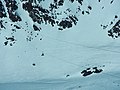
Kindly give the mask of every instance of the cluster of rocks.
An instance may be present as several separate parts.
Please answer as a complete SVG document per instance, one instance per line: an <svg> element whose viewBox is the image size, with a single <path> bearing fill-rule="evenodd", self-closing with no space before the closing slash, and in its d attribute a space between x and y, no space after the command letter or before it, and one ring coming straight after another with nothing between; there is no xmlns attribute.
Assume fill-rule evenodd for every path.
<svg viewBox="0 0 120 90"><path fill-rule="evenodd" d="M2 1L0 1L0 18L6 17L7 18L8 18L13 22L23 21L22 20L20 16L17 12L19 7L18 6L19 3L21 3L23 10L26 10L24 11L28 12L29 18L30 16L33 21L33 23L32 27L34 31L41 31L41 29L40 25L43 24L50 24L52 27L57 26L58 28L58 30L62 30L73 27L73 26L77 24L78 20L77 13L81 12L82 15L89 14L92 9L92 6L88 5L86 10L82 10L83 0L67 0L71 2L71 4L72 6L74 2L78 2L78 7L76 9L76 13L72 13L72 9L70 8L66 8L65 10L61 11L57 10L59 9L63 7L64 7L65 1L66 0L53 0L48 6L48 8L46 8L42 7L41 2L44 2L44 0L19 0L22 1L18 3L18 1L16 0L4 0L5 4L4 6ZM113 28L108 31L108 35L112 37L113 38L118 38L119 35L120 37L119 28L119 23L120 21L118 21L113 27ZM31 31L27 31L28 29L24 28L26 29L24 30L28 32L29 35L27 36L26 40L29 41L33 40L33 33L29 32ZM20 27L20 26L16 24L14 25L13 23L13 25L15 28L10 29L14 32L16 32L17 29L22 29L25 27ZM5 24L4 26L3 20L0 20L0 29L5 29ZM102 25L102 26L104 29L108 27L108 25ZM114 0L112 0L111 2L112 4ZM38 34L34 36L37 37ZM38 2L39 2L39 4L35 3ZM102 0L98 0L99 2ZM28 23L26 26L28 27ZM113 24L113 22L110 23ZM5 8L6 6L6 10ZM59 17L60 15L60 19ZM62 19L61 17L62 15Z"/></svg>
<svg viewBox="0 0 120 90"><path fill-rule="evenodd" d="M61 29L71 28L73 26L73 22L76 26L78 19L75 15L73 16L74 15L69 15L65 20L61 20L59 24L57 25L60 26L59 31L60 29L63 30Z"/></svg>
<svg viewBox="0 0 120 90"><path fill-rule="evenodd" d="M108 31L108 36L112 37L113 38L118 38L120 35L120 20L118 20L114 26Z"/></svg>
<svg viewBox="0 0 120 90"><path fill-rule="evenodd" d="M77 24L78 20L78 19L75 15L75 14L68 15L68 13L72 12L71 11L69 7L67 10L61 11L60 12L56 10L58 9L63 6L64 6L65 0L52 0L54 1L50 3L48 7L50 8L47 9L45 8L40 5L42 1L45 1L43 0L21 0L22 8L26 11L27 11L30 17L32 18L33 22L37 22L39 24L37 25L42 24L50 24L53 28L56 24L58 26L58 30L62 30L67 28L71 28L72 26ZM17 12L18 8L19 8L18 5L19 3L15 0L5 0L5 6L7 9L7 11L5 11L4 6L0 0L0 15L1 19L3 17L7 17L6 14L7 12L8 14L8 18L14 22L21 21L22 21L21 17L20 16ZM79 7L79 11L81 11L84 16L85 13L90 14L90 12L88 11L82 11L80 7L83 5L83 0L68 0L72 3L76 1L77 2L80 4ZM36 28L38 32L39 31L42 29L36 25L33 25L33 28L36 32ZM67 15L66 16L60 19L58 19L59 15L62 15L63 13ZM92 10L92 7L90 6L87 7L89 8L87 9ZM35 3L38 2L39 2L39 4Z"/></svg>
<svg viewBox="0 0 120 90"><path fill-rule="evenodd" d="M0 20L0 29L3 28L5 29L5 26L3 24L3 20Z"/></svg>
<svg viewBox="0 0 120 90"><path fill-rule="evenodd" d="M108 36L114 39L115 39L120 37L120 19L117 19L120 17L117 15L115 15L113 19L114 20L111 20L108 24L104 25L101 24L101 26L103 29L107 29L110 25L112 28L108 30Z"/></svg>
<svg viewBox="0 0 120 90"><path fill-rule="evenodd" d="M9 14L9 17L13 22L22 21L21 17L18 15L17 10L18 9L17 2L14 0L5 0L6 5L8 14Z"/></svg>
<svg viewBox="0 0 120 90"><path fill-rule="evenodd" d="M88 68L84 70L81 72L82 76L85 76L83 77L88 76L94 73L100 73L104 70L100 69L96 68L98 67L94 67L92 68Z"/></svg>
<svg viewBox="0 0 120 90"><path fill-rule="evenodd" d="M63 15L55 11L60 7L63 6L64 2L64 0L61 0L57 1L59 0L54 0L53 4L52 2L51 4L50 2L49 9L46 9L40 6L41 5L37 5L31 4L34 2L32 1L26 1L26 2L22 4L23 9L27 11L28 11L29 15L32 19L33 21L39 23L37 24L41 24L43 23L48 24L48 22L51 26L55 26L56 25L60 27L60 28L57 29L62 30L67 28L71 28L73 26L73 22L76 26L78 20L76 16L74 15L70 15L66 17L61 20L60 20L56 17L59 15Z"/></svg>
<svg viewBox="0 0 120 90"><path fill-rule="evenodd" d="M49 14L49 10L45 9L42 7L38 5L34 5L32 4L33 2L28 1L24 3L23 4L22 6L24 10L28 11L29 15L32 19L33 21L38 23L41 24L43 23L47 24L48 23L52 25L53 27L55 23L55 20L53 19L54 18L48 15ZM37 27L37 26L36 25L36 27ZM34 27L33 26L33 28L34 28Z"/></svg>
<svg viewBox="0 0 120 90"><path fill-rule="evenodd" d="M0 18L6 17L6 14L5 9L1 1L0 2Z"/></svg>
<svg viewBox="0 0 120 90"><path fill-rule="evenodd" d="M5 46L9 44L10 46L14 46L12 45L15 44L15 40L16 41L14 37L14 36L10 37L6 37L6 41L4 43Z"/></svg>
<svg viewBox="0 0 120 90"><path fill-rule="evenodd" d="M78 3L82 5L83 1L84 0L76 0ZM68 0L73 3L75 0Z"/></svg>

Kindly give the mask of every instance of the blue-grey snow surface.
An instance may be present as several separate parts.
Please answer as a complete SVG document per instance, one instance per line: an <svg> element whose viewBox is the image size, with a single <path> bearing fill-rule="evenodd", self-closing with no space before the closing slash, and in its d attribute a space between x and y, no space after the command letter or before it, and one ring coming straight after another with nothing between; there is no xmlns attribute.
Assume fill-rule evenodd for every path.
<svg viewBox="0 0 120 90"><path fill-rule="evenodd" d="M120 90L120 28L120 0L0 0L0 90Z"/></svg>

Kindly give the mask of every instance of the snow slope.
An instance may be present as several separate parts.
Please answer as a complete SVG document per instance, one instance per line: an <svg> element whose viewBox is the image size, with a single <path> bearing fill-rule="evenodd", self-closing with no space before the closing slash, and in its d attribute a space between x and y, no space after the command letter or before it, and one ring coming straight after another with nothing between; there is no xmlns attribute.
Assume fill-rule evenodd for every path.
<svg viewBox="0 0 120 90"><path fill-rule="evenodd" d="M69 15L73 14L77 16L78 20L77 24L72 26L71 28L66 28L62 30L58 30L59 26L55 25L54 27L48 24L38 24L37 22L33 22L28 12L22 9L22 3L24 3L19 0L15 0L19 3L18 6L17 13L21 16L22 20L21 22L13 22L8 18L2 18L4 24L6 28L0 31L0 51L1 49L0 56L0 90L120 90L120 62L119 58L120 54L120 39L118 38L114 39L108 36L108 30L110 30L120 18L120 0L113 0L113 4L110 4L111 0L100 0L83 0L83 5L80 5L81 9L80 13L76 13L76 9L79 5L76 0L72 4L66 0L63 6L58 8L57 12L61 12L69 8L72 10L67 14L63 14L60 16L58 16L58 21ZM4 45L5 37L9 37L13 35L15 39L15 43L9 41L8 45ZM81 73L85 69L90 68L91 69L87 71L93 71L93 73L89 75L84 77ZM50 7L46 7L52 2L46 0L41 2L42 6L48 9ZM17 32L12 33L11 29L15 28L10 24L21 26L22 28L17 30ZM34 24L43 29L39 32L34 31L32 25ZM93 68L96 67L103 70L99 73L94 73ZM85 13L83 16L82 12L87 10L91 13L89 14ZM101 25L108 25L106 29L102 29ZM88 6L92 6L92 10L88 10ZM114 24L110 25L110 23L112 20ZM116 14L119 18L114 18ZM30 38L33 38L32 41L29 41ZM12 46L9 45L11 43L14 45ZM5 23L6 20L9 23ZM5 0L0 0L3 2ZM25 22L28 24L26 26ZM32 36L31 34L32 31Z"/></svg>

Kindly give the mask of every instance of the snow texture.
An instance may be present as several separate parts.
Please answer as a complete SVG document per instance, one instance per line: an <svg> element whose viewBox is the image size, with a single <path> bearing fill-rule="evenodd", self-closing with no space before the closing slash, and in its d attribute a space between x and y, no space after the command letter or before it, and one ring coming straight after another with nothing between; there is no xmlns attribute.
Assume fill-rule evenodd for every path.
<svg viewBox="0 0 120 90"><path fill-rule="evenodd" d="M120 49L120 4L120 0L0 0L0 51L0 90L120 90Z"/></svg>

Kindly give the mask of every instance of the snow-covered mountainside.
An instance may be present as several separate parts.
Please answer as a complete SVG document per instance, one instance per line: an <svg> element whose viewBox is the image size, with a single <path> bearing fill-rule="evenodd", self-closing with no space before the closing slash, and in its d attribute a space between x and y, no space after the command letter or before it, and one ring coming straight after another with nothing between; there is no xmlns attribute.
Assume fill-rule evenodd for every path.
<svg viewBox="0 0 120 90"><path fill-rule="evenodd" d="M120 61L119 59L120 53L120 0L0 0L0 51L0 90L120 90Z"/></svg>

